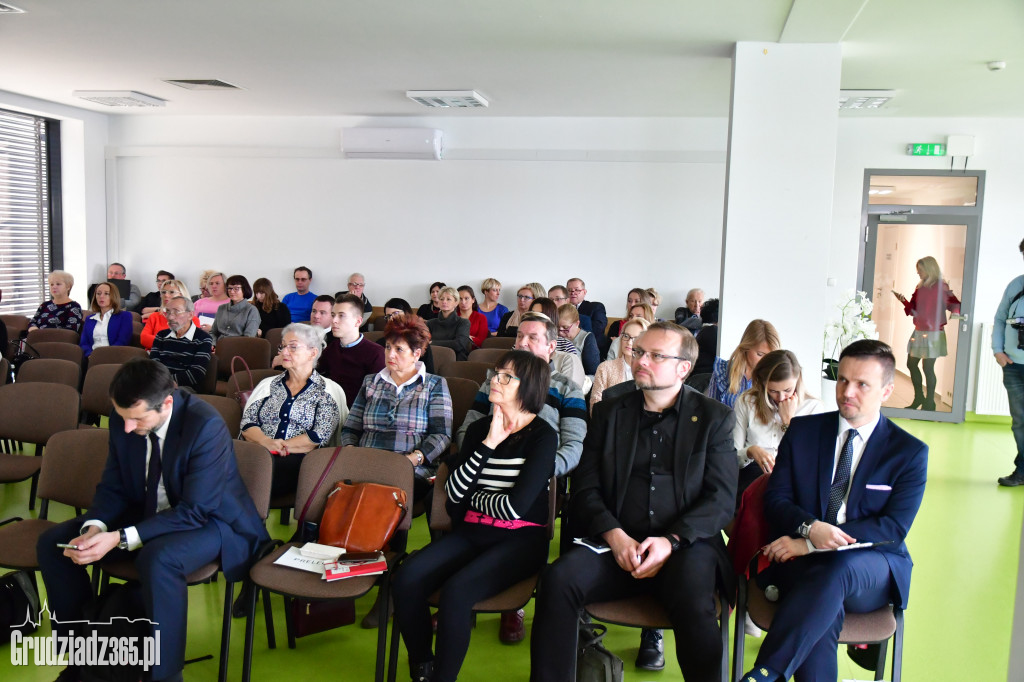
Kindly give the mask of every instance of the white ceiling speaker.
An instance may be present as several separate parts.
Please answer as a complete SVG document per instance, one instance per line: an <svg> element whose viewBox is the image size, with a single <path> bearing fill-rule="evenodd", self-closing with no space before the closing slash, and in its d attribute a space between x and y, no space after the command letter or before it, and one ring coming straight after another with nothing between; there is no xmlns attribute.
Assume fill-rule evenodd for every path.
<svg viewBox="0 0 1024 682"><path fill-rule="evenodd" d="M443 151L443 136L441 130L426 128L371 128L343 128L341 149L345 158L358 159L396 159L441 160Z"/></svg>
<svg viewBox="0 0 1024 682"><path fill-rule="evenodd" d="M882 108L893 99L896 93L894 90L866 90L844 89L840 91L839 104L839 110L874 110Z"/></svg>
<svg viewBox="0 0 1024 682"><path fill-rule="evenodd" d="M107 106L118 107L162 107L166 105L166 100L134 91L93 91L75 90L72 94L76 97Z"/></svg>
<svg viewBox="0 0 1024 682"><path fill-rule="evenodd" d="M406 96L414 101L431 108L475 108L488 107L489 103L484 97L474 90L462 91L406 91Z"/></svg>

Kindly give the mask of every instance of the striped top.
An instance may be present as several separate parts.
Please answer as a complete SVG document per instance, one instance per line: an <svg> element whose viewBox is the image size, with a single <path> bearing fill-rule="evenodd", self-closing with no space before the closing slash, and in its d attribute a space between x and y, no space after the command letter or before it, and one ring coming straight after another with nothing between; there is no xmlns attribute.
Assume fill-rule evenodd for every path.
<svg viewBox="0 0 1024 682"><path fill-rule="evenodd" d="M536 418L521 430L511 435L493 450L482 444L489 430L490 418L479 420L469 428L458 456L450 464L452 472L444 487L448 498L447 506L452 519L461 521L467 510L474 510L500 520L521 520L546 526L548 518L548 482L553 473L558 439L555 430L541 418Z"/></svg>
<svg viewBox="0 0 1024 682"><path fill-rule="evenodd" d="M150 359L155 360L166 366L179 387L184 386L195 389L202 384L209 366L212 350L212 340L210 335L192 324L184 336L180 338L168 328L157 333L150 354Z"/></svg>

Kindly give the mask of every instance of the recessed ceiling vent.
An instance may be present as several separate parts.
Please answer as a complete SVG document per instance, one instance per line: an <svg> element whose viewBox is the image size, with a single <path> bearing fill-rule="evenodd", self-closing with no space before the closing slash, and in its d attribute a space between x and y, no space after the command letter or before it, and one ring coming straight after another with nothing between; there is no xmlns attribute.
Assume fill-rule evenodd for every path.
<svg viewBox="0 0 1024 682"><path fill-rule="evenodd" d="M25 10L18 8L8 4L0 3L0 14L4 14L25 13Z"/></svg>
<svg viewBox="0 0 1024 682"><path fill-rule="evenodd" d="M194 90L240 90L240 87L218 79L168 79L163 82L187 89Z"/></svg>
<svg viewBox="0 0 1024 682"><path fill-rule="evenodd" d="M166 100L135 91L87 91L75 90L72 94L76 97L107 106L116 107L162 107L166 105Z"/></svg>
<svg viewBox="0 0 1024 682"><path fill-rule="evenodd" d="M406 96L414 101L431 108L477 108L486 107L490 104L485 98L475 91L407 91Z"/></svg>
<svg viewBox="0 0 1024 682"><path fill-rule="evenodd" d="M894 90L841 90L839 100L839 110L876 110L882 108L893 99L896 94Z"/></svg>

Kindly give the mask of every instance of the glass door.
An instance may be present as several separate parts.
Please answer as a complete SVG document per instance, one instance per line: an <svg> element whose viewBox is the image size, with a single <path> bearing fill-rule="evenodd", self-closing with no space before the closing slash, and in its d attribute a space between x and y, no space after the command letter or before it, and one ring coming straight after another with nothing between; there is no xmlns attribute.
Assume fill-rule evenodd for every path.
<svg viewBox="0 0 1024 682"><path fill-rule="evenodd" d="M955 422L964 421L971 336L970 315L973 305L980 223L980 199L984 173L976 172L972 175L889 171L869 171L866 175L866 228L861 288L869 292L874 304L872 315L881 340L892 346L896 360L896 388L882 410L887 416Z"/></svg>

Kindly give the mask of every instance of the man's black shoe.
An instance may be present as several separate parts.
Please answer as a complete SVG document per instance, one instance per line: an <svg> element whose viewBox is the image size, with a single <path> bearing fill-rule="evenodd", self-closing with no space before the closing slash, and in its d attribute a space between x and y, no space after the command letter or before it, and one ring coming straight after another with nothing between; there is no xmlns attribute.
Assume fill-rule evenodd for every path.
<svg viewBox="0 0 1024 682"><path fill-rule="evenodd" d="M999 486L1010 487L1014 487L1024 485L1024 473L1017 471L1015 471L1008 476L1002 477L998 479Z"/></svg>
<svg viewBox="0 0 1024 682"><path fill-rule="evenodd" d="M641 634L641 640L635 664L638 669L653 671L659 671L664 669L665 663L663 652L663 638L662 631L658 629L650 629L644 628Z"/></svg>

